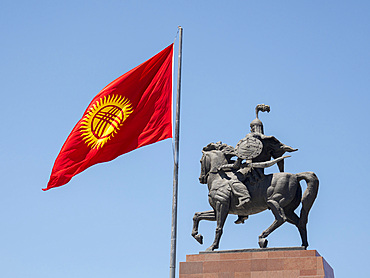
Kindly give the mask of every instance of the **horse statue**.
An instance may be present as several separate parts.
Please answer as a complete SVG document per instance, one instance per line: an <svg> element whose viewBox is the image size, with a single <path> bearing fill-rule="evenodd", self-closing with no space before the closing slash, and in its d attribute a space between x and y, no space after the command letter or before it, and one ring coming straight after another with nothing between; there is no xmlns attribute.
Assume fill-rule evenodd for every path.
<svg viewBox="0 0 370 278"><path fill-rule="evenodd" d="M214 210L194 213L192 236L201 244L203 244L203 236L197 232L200 220L216 221L217 223L214 242L205 251L212 251L219 248L220 239L223 232L223 227L228 214L242 215L246 219L250 215L259 213L267 209L271 210L275 218L274 222L260 235L258 243L261 248L266 248L268 242L266 237L285 222L289 222L297 227L302 240L302 244L306 249L308 245L306 226L308 221L308 214L317 196L319 183L318 179L313 172L305 172L294 174L282 172L266 175L264 175L254 183L245 183L251 196L250 202L242 207L238 206L238 201L237 196L233 193L232 180L235 179L236 171L224 166L234 162L231 158L235 156L234 148L225 144L219 143L211 143L203 148L201 161L201 173L199 179L200 183L208 185L209 195L209 203ZM267 168L289 156L284 156L270 161L254 163L250 161L248 166L253 172L253 168ZM299 182L304 179L308 185L302 196L302 189ZM299 218L295 212L294 212L301 202L302 206Z"/></svg>

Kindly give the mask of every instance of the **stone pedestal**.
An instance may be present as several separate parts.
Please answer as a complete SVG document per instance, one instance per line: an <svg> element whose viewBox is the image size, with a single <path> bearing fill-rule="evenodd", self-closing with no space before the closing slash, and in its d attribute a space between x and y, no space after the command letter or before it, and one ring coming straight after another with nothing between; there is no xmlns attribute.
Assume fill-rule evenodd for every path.
<svg viewBox="0 0 370 278"><path fill-rule="evenodd" d="M333 270L323 257L315 250L305 250L299 247L291 248L276 248L254 249L235 250L225 251L201 252L197 255L186 255L186 262L180 262L180 278L276 278L334 278L334 274Z"/></svg>

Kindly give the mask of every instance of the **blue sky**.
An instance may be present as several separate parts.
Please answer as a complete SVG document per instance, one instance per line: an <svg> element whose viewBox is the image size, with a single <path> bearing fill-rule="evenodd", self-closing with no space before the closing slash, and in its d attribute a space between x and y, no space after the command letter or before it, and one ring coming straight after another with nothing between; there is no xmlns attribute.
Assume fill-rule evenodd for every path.
<svg viewBox="0 0 370 278"><path fill-rule="evenodd" d="M174 41L178 24L184 27L178 222L178 261L185 261L186 254L195 254L207 248L213 241L215 222L200 223L200 232L205 236L203 247L190 236L193 213L210 209L207 199L207 188L199 183L201 148L211 142L222 141L233 146L248 133L256 104L265 103L271 105L271 112L260 116L265 128L265 134L275 136L284 143L300 149L286 161L286 172L314 171L320 179L319 195L310 214L308 228L310 249L316 249L334 269L336 277L369 277L367 254L369 221L368 197L370 192L367 179L369 148L368 113L370 60L370 2L364 1L157 1L4 1L0 2L0 61L1 103L0 116L2 120L0 152L1 185L0 190L0 276L16 278L76 277L165 277L169 275L169 266L173 160L171 139L133 151L110 162L94 166L75 177L65 186L44 192L54 160L68 135L94 96L108 83L152 56ZM244 225L234 225L235 216L229 215L219 249L257 248L258 235L272 223L274 217L268 211L250 217ZM269 247L301 245L298 232L291 224L285 224L269 236ZM278 167L274 166L267 171L276 172Z"/></svg>

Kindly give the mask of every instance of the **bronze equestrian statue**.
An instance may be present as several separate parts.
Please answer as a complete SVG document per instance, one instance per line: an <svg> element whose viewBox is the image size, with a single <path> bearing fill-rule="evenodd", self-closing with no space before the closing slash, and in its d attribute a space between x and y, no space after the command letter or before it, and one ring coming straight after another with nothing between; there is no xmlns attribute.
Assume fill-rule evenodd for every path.
<svg viewBox="0 0 370 278"><path fill-rule="evenodd" d="M281 156L286 152L292 152L297 150L279 142L274 136L264 136L262 123L258 118L258 111L270 111L269 106L259 104L256 108L256 118L251 124L251 132L237 144L236 149L220 142L207 144L202 150L200 182L208 185L209 193L209 202L213 210L195 213L193 220L192 236L202 245L204 237L198 233L199 220L217 221L214 243L205 251L212 251L218 248L224 224L228 214L239 215L236 224L244 223L248 216L270 209L275 217L275 221L259 237L259 244L260 248L266 248L268 243L266 237L277 228L287 221L298 228L302 241L302 246L308 246L306 225L308 221L308 214L318 193L319 182L314 172L305 172L294 174L284 172L284 159L289 156ZM271 166L278 163L280 173L265 175L263 169ZM308 185L302 196L301 180L305 180ZM302 205L299 218L294 211L301 203ZM233 161L233 157L238 158Z"/></svg>

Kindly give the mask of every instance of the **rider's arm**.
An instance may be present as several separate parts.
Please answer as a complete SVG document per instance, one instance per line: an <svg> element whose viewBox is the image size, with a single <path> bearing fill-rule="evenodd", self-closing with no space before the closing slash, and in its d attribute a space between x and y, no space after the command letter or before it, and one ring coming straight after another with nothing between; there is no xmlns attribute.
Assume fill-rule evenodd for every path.
<svg viewBox="0 0 370 278"><path fill-rule="evenodd" d="M240 169L242 160L241 158L236 158L238 159L234 162L236 163L223 165L218 169L220 170L227 171L236 170Z"/></svg>

